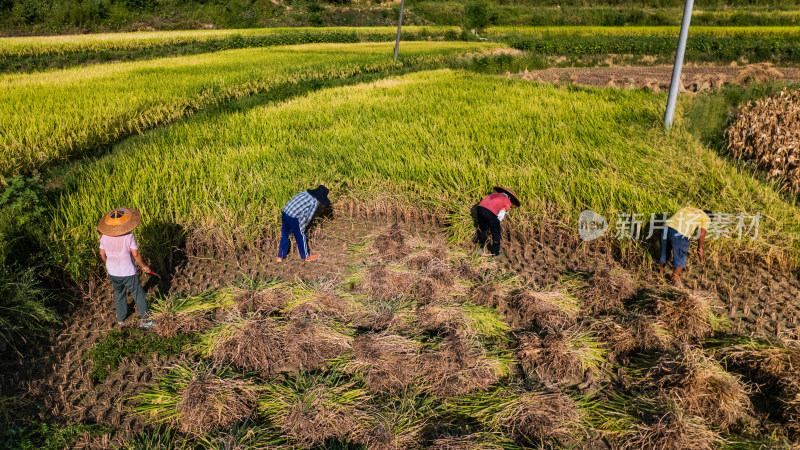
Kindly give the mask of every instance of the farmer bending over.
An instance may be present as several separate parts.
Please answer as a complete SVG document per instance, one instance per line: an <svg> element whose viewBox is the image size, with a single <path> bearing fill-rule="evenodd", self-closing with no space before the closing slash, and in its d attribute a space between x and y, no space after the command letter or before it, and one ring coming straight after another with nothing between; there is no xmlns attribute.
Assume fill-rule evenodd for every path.
<svg viewBox="0 0 800 450"><path fill-rule="evenodd" d="M282 211L282 220L281 237L278 254L277 261L282 261L288 254L290 243L290 234L294 235L300 256L305 261L312 261L318 258L318 254L309 255L308 245L305 230L313 217L320 203L326 206L331 205L327 196L329 191L325 186L321 185L314 189L306 190L294 196L284 207Z"/></svg>
<svg viewBox="0 0 800 450"><path fill-rule="evenodd" d="M145 273L152 273L149 267L143 262L132 230L138 226L141 220L141 216L139 212L131 208L122 207L112 210L103 217L98 224L98 229L101 233L99 250L101 258L106 265L108 277L112 284L114 291L115 305L118 325L122 325L128 313L126 291L130 290L134 298L136 306L141 318L141 328L148 328L154 325L153 321L148 319L147 303L144 290L137 276L137 270L133 263L133 258Z"/></svg>
<svg viewBox="0 0 800 450"><path fill-rule="evenodd" d="M500 223L512 207L519 207L520 203L517 196L512 190L501 187L494 187L494 193L483 199L479 204L477 209L478 235L479 244L481 249L485 247L488 235L490 232L492 237L492 243L489 249L493 256L498 256L499 254L501 239L501 228Z"/></svg>
<svg viewBox="0 0 800 450"><path fill-rule="evenodd" d="M665 273L665 267L671 252L674 270L670 280L676 287L684 287L679 277L685 266L690 247L690 238L694 236L696 229L700 228L698 243L698 256L702 261L703 255L703 247L707 231L711 223L710 212L690 207L686 207L679 210L668 219L664 225L668 228L661 234L660 273L663 277Z"/></svg>

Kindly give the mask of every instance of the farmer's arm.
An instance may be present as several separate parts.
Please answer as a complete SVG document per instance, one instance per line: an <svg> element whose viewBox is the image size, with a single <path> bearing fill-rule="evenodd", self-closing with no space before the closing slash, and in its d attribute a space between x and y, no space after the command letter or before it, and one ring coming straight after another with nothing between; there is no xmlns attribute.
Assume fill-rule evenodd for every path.
<svg viewBox="0 0 800 450"><path fill-rule="evenodd" d="M106 253L104 249L100 249L99 251L101 259L105 264L107 261L107 257Z"/></svg>
<svg viewBox="0 0 800 450"><path fill-rule="evenodd" d="M704 255L703 247L707 231L705 228L701 228L698 243L698 255L701 260L703 259Z"/></svg>
<svg viewBox="0 0 800 450"><path fill-rule="evenodd" d="M144 272L148 273L151 271L149 267L144 263L138 250L132 249L131 248L131 253L134 259Z"/></svg>

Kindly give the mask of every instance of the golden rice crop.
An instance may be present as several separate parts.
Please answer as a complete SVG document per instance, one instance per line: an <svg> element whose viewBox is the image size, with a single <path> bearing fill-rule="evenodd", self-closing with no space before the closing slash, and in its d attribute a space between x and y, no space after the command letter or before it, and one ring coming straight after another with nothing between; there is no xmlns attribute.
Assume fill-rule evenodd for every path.
<svg viewBox="0 0 800 450"><path fill-rule="evenodd" d="M392 70L414 65L442 63L464 53L479 50L495 44L444 42L411 42L404 45L403 58L397 63L391 59L391 44L326 44L233 50L199 55L69 69L43 73L0 75L0 111L9 112L0 115L0 177L35 169L46 163L87 152L125 136L176 120L199 109L228 100L266 91L274 92L279 99L281 93L303 83L339 79Z"/></svg>
<svg viewBox="0 0 800 450"><path fill-rule="evenodd" d="M740 111L735 121L726 131L728 142L727 148L735 158L753 161L766 172L767 177L776 180L787 190L794 193L800 193L800 91L788 91L784 89L780 93L745 106Z"/></svg>
<svg viewBox="0 0 800 450"><path fill-rule="evenodd" d="M578 213L587 206L612 219L620 211L669 212L684 204L697 204L716 211L759 211L773 219L763 221L755 246L762 257L783 255L787 248L800 249L800 233L787 225L800 222L800 209L787 203L778 193L730 165L726 160L683 133L664 134L659 125L664 96L646 92L582 88L572 89L448 70L417 73L354 86L325 90L288 102L212 117L200 116L124 142L108 157L76 167L64 179L70 189L62 194L54 212L52 235L65 250L65 261L74 264L83 248L95 245L97 217L118 204L137 208L144 216L140 237L144 250L162 245L147 234L148 225L160 221L179 224L188 231L211 230L222 243L250 242L277 231L280 206L299 190L322 181L330 187L334 203L354 192L375 201L358 209L363 214L410 204L445 216L453 241L467 242L475 231L467 208L496 183L516 187L524 204L509 217L509 226L518 227L550 213L566 224L575 224ZM377 192L394 192L391 203L381 202ZM750 241L735 246L746 249Z"/></svg>

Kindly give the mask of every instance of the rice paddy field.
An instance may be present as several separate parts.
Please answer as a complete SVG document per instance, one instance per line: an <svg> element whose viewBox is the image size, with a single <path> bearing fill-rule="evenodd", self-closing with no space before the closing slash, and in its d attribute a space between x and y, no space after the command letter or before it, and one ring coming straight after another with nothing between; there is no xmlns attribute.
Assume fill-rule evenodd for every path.
<svg viewBox="0 0 800 450"><path fill-rule="evenodd" d="M8 448L187 448L484 449L561 448L643 449L792 448L800 443L800 326L800 206L797 201L797 90L791 57L776 67L733 59L704 69L741 71L681 95L673 128L663 129L664 91L645 86L592 84L568 75L543 81L548 65L566 71L574 53L515 45L552 40L581 46L581 39L667 39L675 28L492 28L484 30L490 41L467 40L460 29L412 29L422 40L402 43L395 63L392 42L366 42L388 30L359 29L353 41L292 44L310 35L335 36L343 30L250 30L241 37L288 36L283 44L200 52L0 75L0 140L3 150L0 195L0 443ZM759 214L758 236L710 239L700 260L694 243L681 286L670 285L658 272L658 238L624 239L620 214L668 215L683 206L698 206L728 217ZM135 231L141 254L158 276L141 275L155 327L140 330L136 314L115 325L111 286L97 254L97 222L104 213L122 204L140 210L143 222ZM1 40L3 51L49 54L172 46L241 35L234 30ZM281 207L296 193L323 183L330 188L331 208L321 211L309 228L310 247L321 259L304 263L293 250L284 262L275 261ZM475 222L470 210L497 185L514 188L522 202L503 222L502 256L493 258L475 246ZM697 29L692 38L793 42L795 28ZM608 219L608 234L588 243L578 237L578 215L588 208ZM631 54L648 56L637 43ZM610 58L610 46L595 52Z"/></svg>

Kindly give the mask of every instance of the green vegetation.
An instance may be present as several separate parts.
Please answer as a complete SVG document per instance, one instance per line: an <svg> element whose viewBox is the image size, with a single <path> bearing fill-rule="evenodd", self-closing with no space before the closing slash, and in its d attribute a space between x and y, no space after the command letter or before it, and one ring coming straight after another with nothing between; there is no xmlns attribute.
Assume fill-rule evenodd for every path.
<svg viewBox="0 0 800 450"><path fill-rule="evenodd" d="M197 341L194 335L178 335L168 338L160 338L154 334L138 328L124 328L112 330L90 350L82 357L93 362L92 378L97 382L102 382L111 372L117 368L124 358L138 357L143 358L155 353L165 357L179 354L188 345Z"/></svg>
<svg viewBox="0 0 800 450"><path fill-rule="evenodd" d="M0 29L9 33L42 34L117 31L192 29L215 28L219 29L294 26L383 26L397 23L399 4L385 1L357 0L228 0L224 2L200 0L3 0L0 4ZM507 25L588 25L611 26L638 25L679 25L682 14L683 2L672 0L634 2L629 0L592 2L581 0L556 1L506 0L431 0L409 0L403 20L409 25L454 25L458 26ZM765 1L739 0L732 2L717 1L695 5L693 24L718 26L753 25L797 25L800 5L796 0Z"/></svg>
<svg viewBox="0 0 800 450"><path fill-rule="evenodd" d="M396 63L391 60L391 44L322 44L306 46L236 50L193 56L74 69L30 75L0 75L0 108L17 113L0 116L0 132L3 136L0 175L35 169L54 161L88 153L121 137L176 120L202 108L261 92L283 93L301 85L374 73L387 72L409 66L442 65L466 52L492 48L486 44L462 43L406 43L403 48L403 57Z"/></svg>
<svg viewBox="0 0 800 450"><path fill-rule="evenodd" d="M30 450L37 450L41 449L56 450L72 447L80 436L87 434L94 436L101 435L113 431L109 427L98 424L84 424L76 422L63 426L38 421L34 421L20 428L9 428L0 433L0 447L9 449Z"/></svg>
<svg viewBox="0 0 800 450"><path fill-rule="evenodd" d="M551 34L542 36L532 35L512 35L504 39L511 47L546 55L568 55L623 54L646 55L674 55L676 46L676 36L610 35L596 35L588 36ZM730 62L740 60L752 62L795 63L800 61L800 34L786 35L760 38L746 35L728 37L724 36L694 35L688 40L685 57L685 61Z"/></svg>
<svg viewBox="0 0 800 450"><path fill-rule="evenodd" d="M146 32L68 36L26 37L0 38L0 73L62 68L79 64L146 59L168 56L188 55L243 48L314 43L349 43L390 41L396 37L396 27L372 27L352 28L283 28ZM404 27L401 39L405 41L440 39L454 40L459 37L460 29L456 27L412 27Z"/></svg>
<svg viewBox="0 0 800 450"><path fill-rule="evenodd" d="M219 243L247 242L278 228L278 207L300 187L324 180L340 200L386 189L451 219L450 232L455 241L467 241L473 223L463 214L477 197L496 183L517 186L523 199L522 211L513 218L524 227L537 221L543 213L572 225L583 208L590 208L608 217L633 210L647 214L673 211L684 204L703 204L711 210L759 212L774 219L760 224L759 254L797 260L800 237L791 225L798 222L800 210L769 187L695 141L679 119L673 132L664 134L660 122L665 97L647 92L551 86L451 71L431 71L367 84L324 91L282 105L262 107L221 116L200 116L119 144L113 155L76 168L64 177L64 192L56 207L51 232L67 249L62 264L81 267L75 257L95 243L95 216L115 204L126 204L143 211L145 228L149 222L170 221L192 230L196 223L215 231ZM145 250L162 244L142 238ZM138 186L158 186L157 197ZM258 205L259 214L252 214L253 205Z"/></svg>

